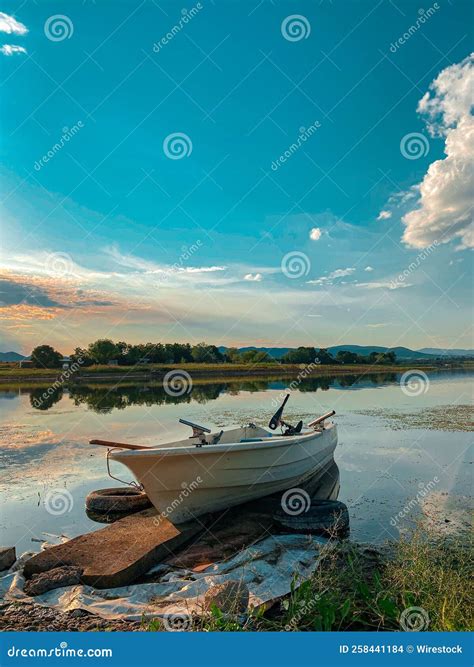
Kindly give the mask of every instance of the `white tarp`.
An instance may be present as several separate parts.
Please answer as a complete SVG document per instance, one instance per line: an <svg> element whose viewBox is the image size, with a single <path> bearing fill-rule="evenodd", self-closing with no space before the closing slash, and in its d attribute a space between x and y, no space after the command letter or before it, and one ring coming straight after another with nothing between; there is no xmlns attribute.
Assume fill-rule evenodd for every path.
<svg viewBox="0 0 474 667"><path fill-rule="evenodd" d="M33 602L65 611L83 609L107 619L123 619L139 620L145 615L161 616L171 614L198 613L202 611L203 596L210 587L229 580L246 582L250 593L250 606L256 606L287 594L295 577L301 580L309 577L318 565L320 547L328 541L324 538L306 535L278 535L269 537L244 549L229 560L210 566L202 572L196 573L190 570L171 568L164 565L158 565L150 571L158 581L154 583L146 583L111 589L100 590L84 585L71 586L53 590L34 598L26 596L23 590L25 580L21 568L17 571L11 570L0 579L0 597L6 601L18 601Z"/></svg>

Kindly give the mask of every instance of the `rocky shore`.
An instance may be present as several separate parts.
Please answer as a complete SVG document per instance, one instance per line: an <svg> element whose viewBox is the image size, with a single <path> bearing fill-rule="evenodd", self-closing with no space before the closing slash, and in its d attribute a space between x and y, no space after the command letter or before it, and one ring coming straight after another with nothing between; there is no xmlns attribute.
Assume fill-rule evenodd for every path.
<svg viewBox="0 0 474 667"><path fill-rule="evenodd" d="M73 610L65 613L55 609L32 603L7 602L0 605L0 631L67 631L71 632L78 631L140 631L144 629L141 623L136 621L116 620L106 620L101 617L80 609Z"/></svg>

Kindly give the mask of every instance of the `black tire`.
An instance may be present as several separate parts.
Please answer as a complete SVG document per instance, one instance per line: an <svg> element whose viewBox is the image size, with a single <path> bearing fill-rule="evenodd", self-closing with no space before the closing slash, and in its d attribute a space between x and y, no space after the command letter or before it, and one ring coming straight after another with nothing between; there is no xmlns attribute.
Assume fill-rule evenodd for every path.
<svg viewBox="0 0 474 667"><path fill-rule="evenodd" d="M130 513L140 511L153 506L145 493L133 488L116 488L100 489L89 493L86 499L86 509L98 513Z"/></svg>

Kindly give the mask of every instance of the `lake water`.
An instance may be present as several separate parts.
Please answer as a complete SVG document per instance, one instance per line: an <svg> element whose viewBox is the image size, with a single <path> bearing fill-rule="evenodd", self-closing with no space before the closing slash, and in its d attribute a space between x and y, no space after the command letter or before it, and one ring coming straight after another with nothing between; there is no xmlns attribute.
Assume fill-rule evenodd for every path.
<svg viewBox="0 0 474 667"><path fill-rule="evenodd" d="M102 527L85 516L84 497L93 489L118 485L107 476L104 448L88 445L88 439L95 438L145 444L168 441L188 435L188 428L177 423L181 417L212 428L251 422L266 426L280 401L290 380L279 381L260 380L231 383L213 381L194 385L190 393L179 397L168 396L159 384L94 385L73 387L55 393L45 401L41 396L46 388L0 388L1 443L0 448L0 545L17 545L17 552L40 550L39 540L50 540L50 534L71 536ZM445 513L449 523L467 509L472 487L472 438L466 418L466 406L472 402L472 373L443 371L431 374L428 379L410 390L400 384L400 376L395 374L368 376L359 380L349 376L305 381L293 390L285 412L285 419L292 423L336 409L339 437L335 458L340 471L340 498L349 508L351 537L355 540L377 542L396 537L416 518L435 512ZM116 462L112 471L124 479L130 479L130 473ZM445 411L442 406L456 406Z"/></svg>

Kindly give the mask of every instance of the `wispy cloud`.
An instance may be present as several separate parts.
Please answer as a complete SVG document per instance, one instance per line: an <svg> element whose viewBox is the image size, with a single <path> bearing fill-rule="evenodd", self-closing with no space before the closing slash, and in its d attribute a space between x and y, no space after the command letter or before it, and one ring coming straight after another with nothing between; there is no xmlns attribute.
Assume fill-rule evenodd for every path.
<svg viewBox="0 0 474 667"><path fill-rule="evenodd" d="M377 218L377 220L381 221L383 220L390 219L392 216L392 212L388 210L381 210Z"/></svg>
<svg viewBox="0 0 474 667"><path fill-rule="evenodd" d="M15 54L26 54L27 52L25 48L21 46L15 45L6 44L0 47L0 52L3 54L7 56L11 56Z"/></svg>
<svg viewBox="0 0 474 667"><path fill-rule="evenodd" d="M262 281L262 277L263 278L261 273L257 273L253 274L251 273L249 273L244 276L244 280L258 282Z"/></svg>
<svg viewBox="0 0 474 667"><path fill-rule="evenodd" d="M375 282L356 283L355 287L371 290L374 289L387 289L392 290L405 288L413 286L408 283L402 283L383 281L373 281Z"/></svg>
<svg viewBox="0 0 474 667"><path fill-rule="evenodd" d="M366 266L364 270L366 272L370 272L374 271L374 268L373 267L369 265L370 266Z"/></svg>
<svg viewBox="0 0 474 667"><path fill-rule="evenodd" d="M354 267L348 267L343 269L337 269L333 271L326 276L322 276L318 279L307 281L308 284L325 285L329 285L333 284L334 280L352 275L356 270Z"/></svg>

